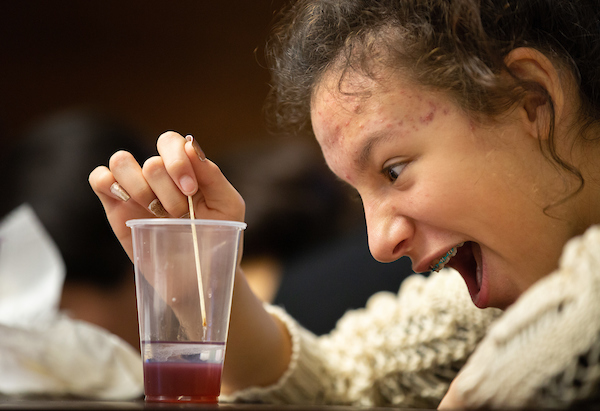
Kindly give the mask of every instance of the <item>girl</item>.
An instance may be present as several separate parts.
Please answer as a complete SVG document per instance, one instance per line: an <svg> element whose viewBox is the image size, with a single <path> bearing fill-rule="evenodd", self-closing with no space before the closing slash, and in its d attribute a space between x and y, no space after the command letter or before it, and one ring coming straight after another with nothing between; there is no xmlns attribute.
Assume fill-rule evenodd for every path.
<svg viewBox="0 0 600 411"><path fill-rule="evenodd" d="M330 335L314 338L277 307L264 307L250 294L241 272L237 276L223 389L229 399L273 402L374 404L425 407L442 407L568 406L579 401L595 400L599 380L600 284L600 168L598 143L600 112L600 30L598 1L530 0L381 0L300 0L282 16L271 41L275 119L297 132L311 128L333 173L356 189L365 208L371 254L380 261L393 261L407 254L416 272L439 271L426 280L417 276L406 281L398 295L376 294L365 309L347 314ZM244 202L214 164L206 159L195 139L170 132L158 138L158 155L140 167L127 152L115 153L108 166L93 171L90 180L122 245L131 257L131 236L124 221L149 216L148 205L159 216L180 217L186 213L186 195L193 195L198 218L244 220Z"/></svg>

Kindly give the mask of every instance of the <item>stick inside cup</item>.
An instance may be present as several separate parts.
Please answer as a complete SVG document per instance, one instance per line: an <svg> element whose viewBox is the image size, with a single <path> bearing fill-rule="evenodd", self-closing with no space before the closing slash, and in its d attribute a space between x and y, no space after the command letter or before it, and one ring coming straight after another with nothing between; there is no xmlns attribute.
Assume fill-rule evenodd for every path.
<svg viewBox="0 0 600 411"><path fill-rule="evenodd" d="M196 225L192 222L191 226L192 230L193 244L198 285L199 296L200 300L201 311L202 317L203 335L204 339L206 336L206 326L207 326L205 305L203 287L199 254L198 238L197 236ZM192 196L188 196L189 212L191 221L195 219L194 208L193 203Z"/></svg>

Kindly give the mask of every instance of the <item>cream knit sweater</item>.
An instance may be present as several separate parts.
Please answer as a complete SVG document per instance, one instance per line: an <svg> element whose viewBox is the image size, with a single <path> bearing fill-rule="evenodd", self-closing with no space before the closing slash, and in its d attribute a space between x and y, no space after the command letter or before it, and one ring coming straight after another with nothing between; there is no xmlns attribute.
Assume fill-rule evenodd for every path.
<svg viewBox="0 0 600 411"><path fill-rule="evenodd" d="M592 226L583 236L572 239L565 247L557 270L534 285L513 304L490 330L462 371L456 387L465 404L471 407L566 407L582 401L600 405L600 226Z"/></svg>
<svg viewBox="0 0 600 411"><path fill-rule="evenodd" d="M565 249L559 270L540 281L523 295L503 316L495 309L480 310L473 305L461 276L452 269L445 269L426 278L416 275L406 279L397 295L382 292L373 296L365 308L348 312L329 335L317 337L301 327L279 307L266 306L268 310L286 323L293 341L293 356L288 370L277 383L269 387L252 387L229 396L222 396L220 401L243 401L277 403L313 404L396 405L406 407L435 408L447 390L450 383L475 350L462 372L456 388L468 406L561 406L592 395L600 377L600 227L593 227L583 237L572 240ZM486 337L490 323L497 320Z"/></svg>
<svg viewBox="0 0 600 411"><path fill-rule="evenodd" d="M250 388L237 393L233 396L222 396L221 401L238 401L305 404L347 404L370 405L398 404L415 407L435 407L446 392L450 383L486 332L489 325L500 311L494 310L479 310L472 303L463 280L456 271L444 270L427 278L415 275L405 280L398 295L387 292L378 293L371 298L364 309L350 311L339 321L335 330L328 335L317 337L299 325L278 307L267 306L268 310L286 323L293 341L293 357L289 368L276 385L264 388Z"/></svg>

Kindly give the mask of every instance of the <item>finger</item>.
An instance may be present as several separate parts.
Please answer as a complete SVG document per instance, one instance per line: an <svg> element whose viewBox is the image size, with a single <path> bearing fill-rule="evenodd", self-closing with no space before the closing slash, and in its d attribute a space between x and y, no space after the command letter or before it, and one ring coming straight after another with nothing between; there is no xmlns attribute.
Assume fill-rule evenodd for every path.
<svg viewBox="0 0 600 411"><path fill-rule="evenodd" d="M160 214L160 207L157 206L157 199L149 184L145 179L143 175L142 169L131 153L124 151L119 151L111 156L109 163L110 171L123 190L125 190L134 201L149 210L154 214L158 216L165 216Z"/></svg>
<svg viewBox="0 0 600 411"><path fill-rule="evenodd" d="M165 210L172 216L179 217L185 215L188 211L187 198L173 181L166 169L162 157L156 156L149 159L145 162L142 168L143 176L156 196L160 201Z"/></svg>
<svg viewBox="0 0 600 411"><path fill-rule="evenodd" d="M111 208L126 203L130 200L130 197L126 190L118 183L110 170L104 166L99 166L91 172L88 179L91 187L102 203L105 208Z"/></svg>
<svg viewBox="0 0 600 411"><path fill-rule="evenodd" d="M93 190L99 198L105 210L109 222L115 234L123 246L128 255L132 258L131 234L130 229L126 226L124 222L130 219L137 218L148 210L133 201L125 201L114 194L114 185L118 184L110 170L104 166L99 166L90 173L89 178L89 182Z"/></svg>
<svg viewBox="0 0 600 411"><path fill-rule="evenodd" d="M90 173L89 180L90 184L95 192L100 198L107 197L105 201L109 201L109 198L126 202L131 198L126 191L116 180L108 168L104 166L99 166Z"/></svg>
<svg viewBox="0 0 600 411"><path fill-rule="evenodd" d="M128 193L117 183L114 177L108 168L104 166L97 166L90 174L88 180L92 188L103 204L107 203L110 204L118 200L124 201L128 201L130 197Z"/></svg>
<svg viewBox="0 0 600 411"><path fill-rule="evenodd" d="M205 157L203 152L196 140L189 135L184 148L187 155L193 168L197 181L199 192L194 198L195 201L204 201L207 208L220 211L223 214L227 215L229 219L234 219L240 221L244 220L245 207L243 199L237 191L229 182L222 173L217 165Z"/></svg>
<svg viewBox="0 0 600 411"><path fill-rule="evenodd" d="M458 375L452 382L448 390L444 396L442 400L438 406L438 410L444 410L463 409L465 405L460 399L456 392L455 383L457 381Z"/></svg>
<svg viewBox="0 0 600 411"><path fill-rule="evenodd" d="M165 169L181 192L186 196L195 194L198 188L195 174L191 163L184 149L186 141L180 134L170 131L162 134L157 141L157 149L164 162Z"/></svg>

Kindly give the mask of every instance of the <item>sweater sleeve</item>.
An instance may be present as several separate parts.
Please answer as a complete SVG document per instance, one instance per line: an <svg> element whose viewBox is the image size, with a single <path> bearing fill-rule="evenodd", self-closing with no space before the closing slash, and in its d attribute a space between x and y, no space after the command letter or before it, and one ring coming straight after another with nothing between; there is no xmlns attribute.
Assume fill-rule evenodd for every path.
<svg viewBox="0 0 600 411"><path fill-rule="evenodd" d="M565 407L596 393L600 378L600 255L600 227L589 228L584 236L573 239L566 245L557 270L534 285L513 304L493 327L469 360L455 385L456 393L467 407L545 407Z"/></svg>
<svg viewBox="0 0 600 411"><path fill-rule="evenodd" d="M269 387L251 387L220 399L226 401L308 404L346 404L370 406L381 405L399 405L407 407L435 407L444 395L450 383L485 333L489 325L500 313L493 309L479 310L472 303L463 280L457 272L447 269L427 277L415 275L405 280L398 294L380 292L371 297L364 309L348 311L330 334L318 337L305 330L279 307L268 306L268 310L286 324L292 337L293 353L289 368L277 383Z"/></svg>

